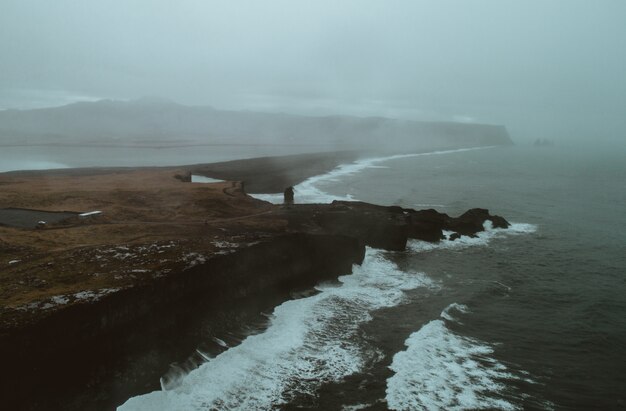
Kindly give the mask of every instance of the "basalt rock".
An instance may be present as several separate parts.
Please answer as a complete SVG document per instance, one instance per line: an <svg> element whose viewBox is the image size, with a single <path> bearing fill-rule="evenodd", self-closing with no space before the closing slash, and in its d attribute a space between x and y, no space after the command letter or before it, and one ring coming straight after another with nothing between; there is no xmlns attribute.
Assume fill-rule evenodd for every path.
<svg viewBox="0 0 626 411"><path fill-rule="evenodd" d="M335 201L329 205L315 204L288 206L284 211L291 229L298 231L322 232L329 234L340 234L356 238L363 245L394 251L405 250L407 238L431 242L438 242L445 238L444 231L452 232L449 239L454 240L462 236L474 237L478 233L484 230L484 221L491 221L493 228L506 228L510 225L503 217L490 215L488 210L476 208L470 210L458 217L451 217L434 209L420 210L406 209L396 206L381 206L361 202Z"/></svg>
<svg viewBox="0 0 626 411"><path fill-rule="evenodd" d="M307 225L310 229L319 230L326 233L336 235L343 235L355 238L363 245L393 251L404 250L406 246L408 226L404 212L400 207L388 207L359 202L334 201L331 205L311 205L296 206L291 209L290 220L292 227Z"/></svg>
<svg viewBox="0 0 626 411"><path fill-rule="evenodd" d="M452 231L451 240L456 239L463 235L473 237L478 233L484 230L484 223L489 220L494 228L508 228L510 224L502 217L489 214L488 210L479 208L471 209L458 217L452 217L432 209L421 210L405 209L395 206L385 207L359 202L336 201L331 204L329 209L318 213L315 220L324 229L334 233L342 233L358 237L365 245L392 250L400 250L404 249L406 238L411 238L431 242L437 242L445 238L444 231Z"/></svg>
<svg viewBox="0 0 626 411"><path fill-rule="evenodd" d="M334 201L327 211L322 211L316 216L315 221L326 230L335 233L341 233L357 237L363 244L378 248L383 248L389 250L404 250L407 238L433 242L437 242L444 239L444 231L452 231L451 240L455 240L463 235L473 237L478 233L484 230L485 221L491 221L493 228L508 228L510 224L502 217L489 214L489 211L481 208L474 208L457 217L451 217L434 209L420 210L405 209L395 206L388 207L359 202L345 201Z"/></svg>
<svg viewBox="0 0 626 411"><path fill-rule="evenodd" d="M484 231L484 223L487 221L491 221L493 228L508 228L509 224L505 219L499 216L491 216L486 209L475 208L469 210L457 218L448 218L445 227L446 230L453 231L462 235L470 236L474 236L479 232Z"/></svg>
<svg viewBox="0 0 626 411"><path fill-rule="evenodd" d="M227 304L241 304L258 295L269 295L310 287L319 282L350 273L354 264L361 264L366 250L355 238L339 235L292 233L274 237L242 248L230 254L215 255L199 265L112 293L94 301L68 305L28 323L0 329L0 349L5 355L3 371L7 377L0 388L4 409L40 410L91 410L112 409L130 396L159 388L147 385L145 381L155 382L168 366L167 358L147 354L171 349L172 336L198 327L195 317L207 316L215 307ZM127 371L130 364L143 358L149 362L143 371ZM108 394L102 398L84 395L94 388ZM186 346L180 341L180 356L194 350L194 345Z"/></svg>
<svg viewBox="0 0 626 411"><path fill-rule="evenodd" d="M465 235L473 236L484 229L484 222L489 220L496 229L510 226L506 220L483 209L473 209L456 218L431 210L417 211L396 206L384 207L360 202L336 201L331 204L307 204L282 206L259 214L259 218L265 218L287 222L287 230L255 242L242 244L232 253L215 253L199 264L125 288L88 303L73 303L26 323L0 328L0 351L8 354L3 366L7 380L0 389L5 409L39 409L90 410L111 408L130 396L159 388L145 385L145 381L155 381L168 368L167 358L177 357L195 349L193 345L178 347L175 352L169 347L174 336L198 329L199 320L226 303L241 304L255 296L278 294L291 290L310 287L320 281L351 273L352 265L361 263L365 254L365 246L390 250L405 250L407 238L436 242L444 238L444 231L453 231L450 240ZM89 393L97 386L106 396L98 399ZM172 350L162 357L149 354L160 350ZM136 366L128 372L125 367L136 362Z"/></svg>
<svg viewBox="0 0 626 411"><path fill-rule="evenodd" d="M417 239L430 242L438 242L444 238L443 230L446 224L446 220L450 218L446 214L440 213L433 209L414 211L412 210L407 210L407 214L408 234L409 238Z"/></svg>

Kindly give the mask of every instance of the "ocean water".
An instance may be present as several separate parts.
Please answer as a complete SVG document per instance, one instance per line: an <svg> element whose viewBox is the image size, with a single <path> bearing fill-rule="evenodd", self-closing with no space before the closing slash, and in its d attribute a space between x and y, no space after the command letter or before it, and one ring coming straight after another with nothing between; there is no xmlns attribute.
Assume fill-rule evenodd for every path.
<svg viewBox="0 0 626 411"><path fill-rule="evenodd" d="M415 208L433 208L455 216L472 207L484 207L514 223L508 230L487 228L480 236L432 244L412 240L404 253L368 249L364 263L336 282L322 284L274 308L267 325L215 356L207 356L205 362L163 389L129 399L120 410L195 410L308 409L340 410L589 409L625 409L626 403L626 164L625 150L579 150L510 147L452 151L371 159L343 166L323 176L317 176L295 187L296 203L349 199ZM263 199L280 201L280 196L265 195Z"/></svg>

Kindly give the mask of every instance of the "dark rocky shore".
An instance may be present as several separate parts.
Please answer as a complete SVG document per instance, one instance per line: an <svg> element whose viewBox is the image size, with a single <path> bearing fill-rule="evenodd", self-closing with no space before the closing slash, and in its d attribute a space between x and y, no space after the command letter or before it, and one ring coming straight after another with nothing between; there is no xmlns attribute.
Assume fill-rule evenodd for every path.
<svg viewBox="0 0 626 411"><path fill-rule="evenodd" d="M0 278L4 287L0 312L0 350L5 354L2 399L7 409L42 410L110 410L131 396L159 389L158 379L169 371L171 361L186 361L184 369L189 370L200 364L204 358L189 358L200 342L216 335L245 334L239 324L258 322L260 314L322 281L333 281L363 261L366 246L393 251L404 251L408 238L436 242L444 238L443 231L472 236L481 231L487 219L496 227L507 228L507 221L482 209L473 209L456 218L431 210L415 210L353 202L275 206L247 196L240 182L192 185L175 176L197 173L219 178L241 177L249 188L257 181L259 190L276 191L275 184L292 184L332 167L354 153L342 153L335 156L316 155L248 160L241 162L154 169L58 170L49 172L9 173L2 176L6 194L0 201L10 207L28 207L39 210L76 212L103 203L106 214L94 220L57 224L43 230L0 227L0 264L9 268ZM254 175L273 164L264 177L255 180ZM303 165L297 172L286 173L297 164ZM100 192L91 192L93 184L100 186ZM170 374L163 383L172 383Z"/></svg>
<svg viewBox="0 0 626 411"><path fill-rule="evenodd" d="M171 344L172 335L187 335L196 324L198 314L209 315L212 309L226 304L246 304L246 300L257 298L259 294L286 295L287 291L307 288L320 281L351 272L352 265L362 262L366 246L392 250L404 250L408 238L437 241L443 238L443 230L455 231L461 235L474 235L483 229L484 221L491 220L494 226L506 228L508 224L503 218L491 215L485 210L474 208L456 219L429 209L418 211L396 207L386 207L357 202L335 202L329 205L295 205L278 209L271 218L285 217L289 228L283 233L239 249L233 253L213 256L204 262L191 268L104 296L97 300L82 304L74 304L11 330L3 330L1 338L2 352L9 353L4 364L6 379L3 385L5 404L12 404L12 409L104 409L123 402L127 397L158 388L154 384L167 369L169 359L152 358L148 364L154 372L129 370L127 366L150 351L168 350L159 346L163 336L166 345ZM186 355L194 349L193 345L183 343L176 351L179 356Z"/></svg>

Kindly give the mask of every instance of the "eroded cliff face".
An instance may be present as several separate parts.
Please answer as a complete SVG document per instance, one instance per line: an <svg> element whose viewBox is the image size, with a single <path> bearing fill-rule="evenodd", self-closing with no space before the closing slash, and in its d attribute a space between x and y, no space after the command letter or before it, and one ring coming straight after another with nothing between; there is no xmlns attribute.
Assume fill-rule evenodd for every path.
<svg viewBox="0 0 626 411"><path fill-rule="evenodd" d="M3 403L11 409L106 409L136 393L158 388L153 385L168 367L169 358L154 358L149 362L153 371L123 375L128 364L119 364L121 359L135 361L151 350L157 357L161 348L160 336L168 335L166 344L172 344L171 335L183 334L196 323L197 316L208 316L215 307L244 301L257 295L285 294L288 290L309 287L320 281L351 272L352 265L360 263L364 256L364 248L355 237L338 235L294 233L277 236L224 255L216 255L204 262L181 272L154 279L140 286L130 287L105 296L95 301L68 305L25 325L3 330L0 342L2 353L8 354L4 364ZM180 341L179 356L194 350L193 345ZM89 392L97 392L100 398L88 396ZM127 381L121 387L118 380Z"/></svg>
<svg viewBox="0 0 626 411"><path fill-rule="evenodd" d="M285 221L285 229L238 237L239 244L219 242L208 236L213 251L207 254L189 253L192 243L170 243L167 253L162 247L124 246L123 264L134 262L132 252L140 252L143 265L175 258L175 254L182 256L181 264L144 274L134 282L90 299L70 299L49 309L38 304L32 311L3 315L0 330L0 351L9 354L4 364L5 382L1 387L4 403L11 409L29 409L97 410L111 408L131 396L159 388L157 383L173 359L183 358L195 350L208 318L215 317L223 329L228 329L228 322L237 316L257 315L261 310L269 310L289 298L290 291L309 288L317 283L350 273L353 265L362 263L366 246L395 251L405 249L408 238L437 242L444 237L444 230L459 235L476 235L488 220L496 227L506 228L508 224L503 218L490 215L487 210L473 209L456 218L431 210L416 211L395 206L387 207L358 202L335 202L329 204L278 206L257 216L259 227L269 227L268 222ZM87 267L92 259L101 260L102 255L89 248L73 250L66 262L74 261L78 265L67 269Z"/></svg>
<svg viewBox="0 0 626 411"><path fill-rule="evenodd" d="M437 242L444 239L444 232L450 232L453 239L463 235L472 237L483 231L485 222L489 221L494 228L506 228L510 225L503 217L491 215L487 209L474 208L458 217L452 217L433 209L419 210L407 209L397 206L383 206L354 201L334 201L328 205L303 205L291 206L283 211L292 229L347 235L357 238L362 245L394 251L403 251L409 238L432 242Z"/></svg>

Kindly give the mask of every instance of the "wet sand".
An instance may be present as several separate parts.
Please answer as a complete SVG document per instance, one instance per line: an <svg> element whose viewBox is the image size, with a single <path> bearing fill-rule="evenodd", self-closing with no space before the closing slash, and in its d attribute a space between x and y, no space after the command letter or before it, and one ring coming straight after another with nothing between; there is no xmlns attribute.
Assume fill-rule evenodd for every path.
<svg viewBox="0 0 626 411"><path fill-rule="evenodd" d="M126 174L133 171L154 171L177 170L228 181L243 181L247 193L269 193L282 192L286 187L295 185L310 177L327 172L344 163L349 163L372 153L365 151L338 151L307 154L262 157L221 162L159 167L100 167L78 168L65 168L45 170L19 170L0 173L0 184L3 184L1 176L24 177L80 177L122 174Z"/></svg>
<svg viewBox="0 0 626 411"><path fill-rule="evenodd" d="M313 176L325 173L342 164L349 163L367 155L364 151L342 151L338 152L307 154L238 160L202 165L189 166L193 173L224 180L237 181L244 181L246 192L251 193L271 193L282 192L286 187L293 186Z"/></svg>

